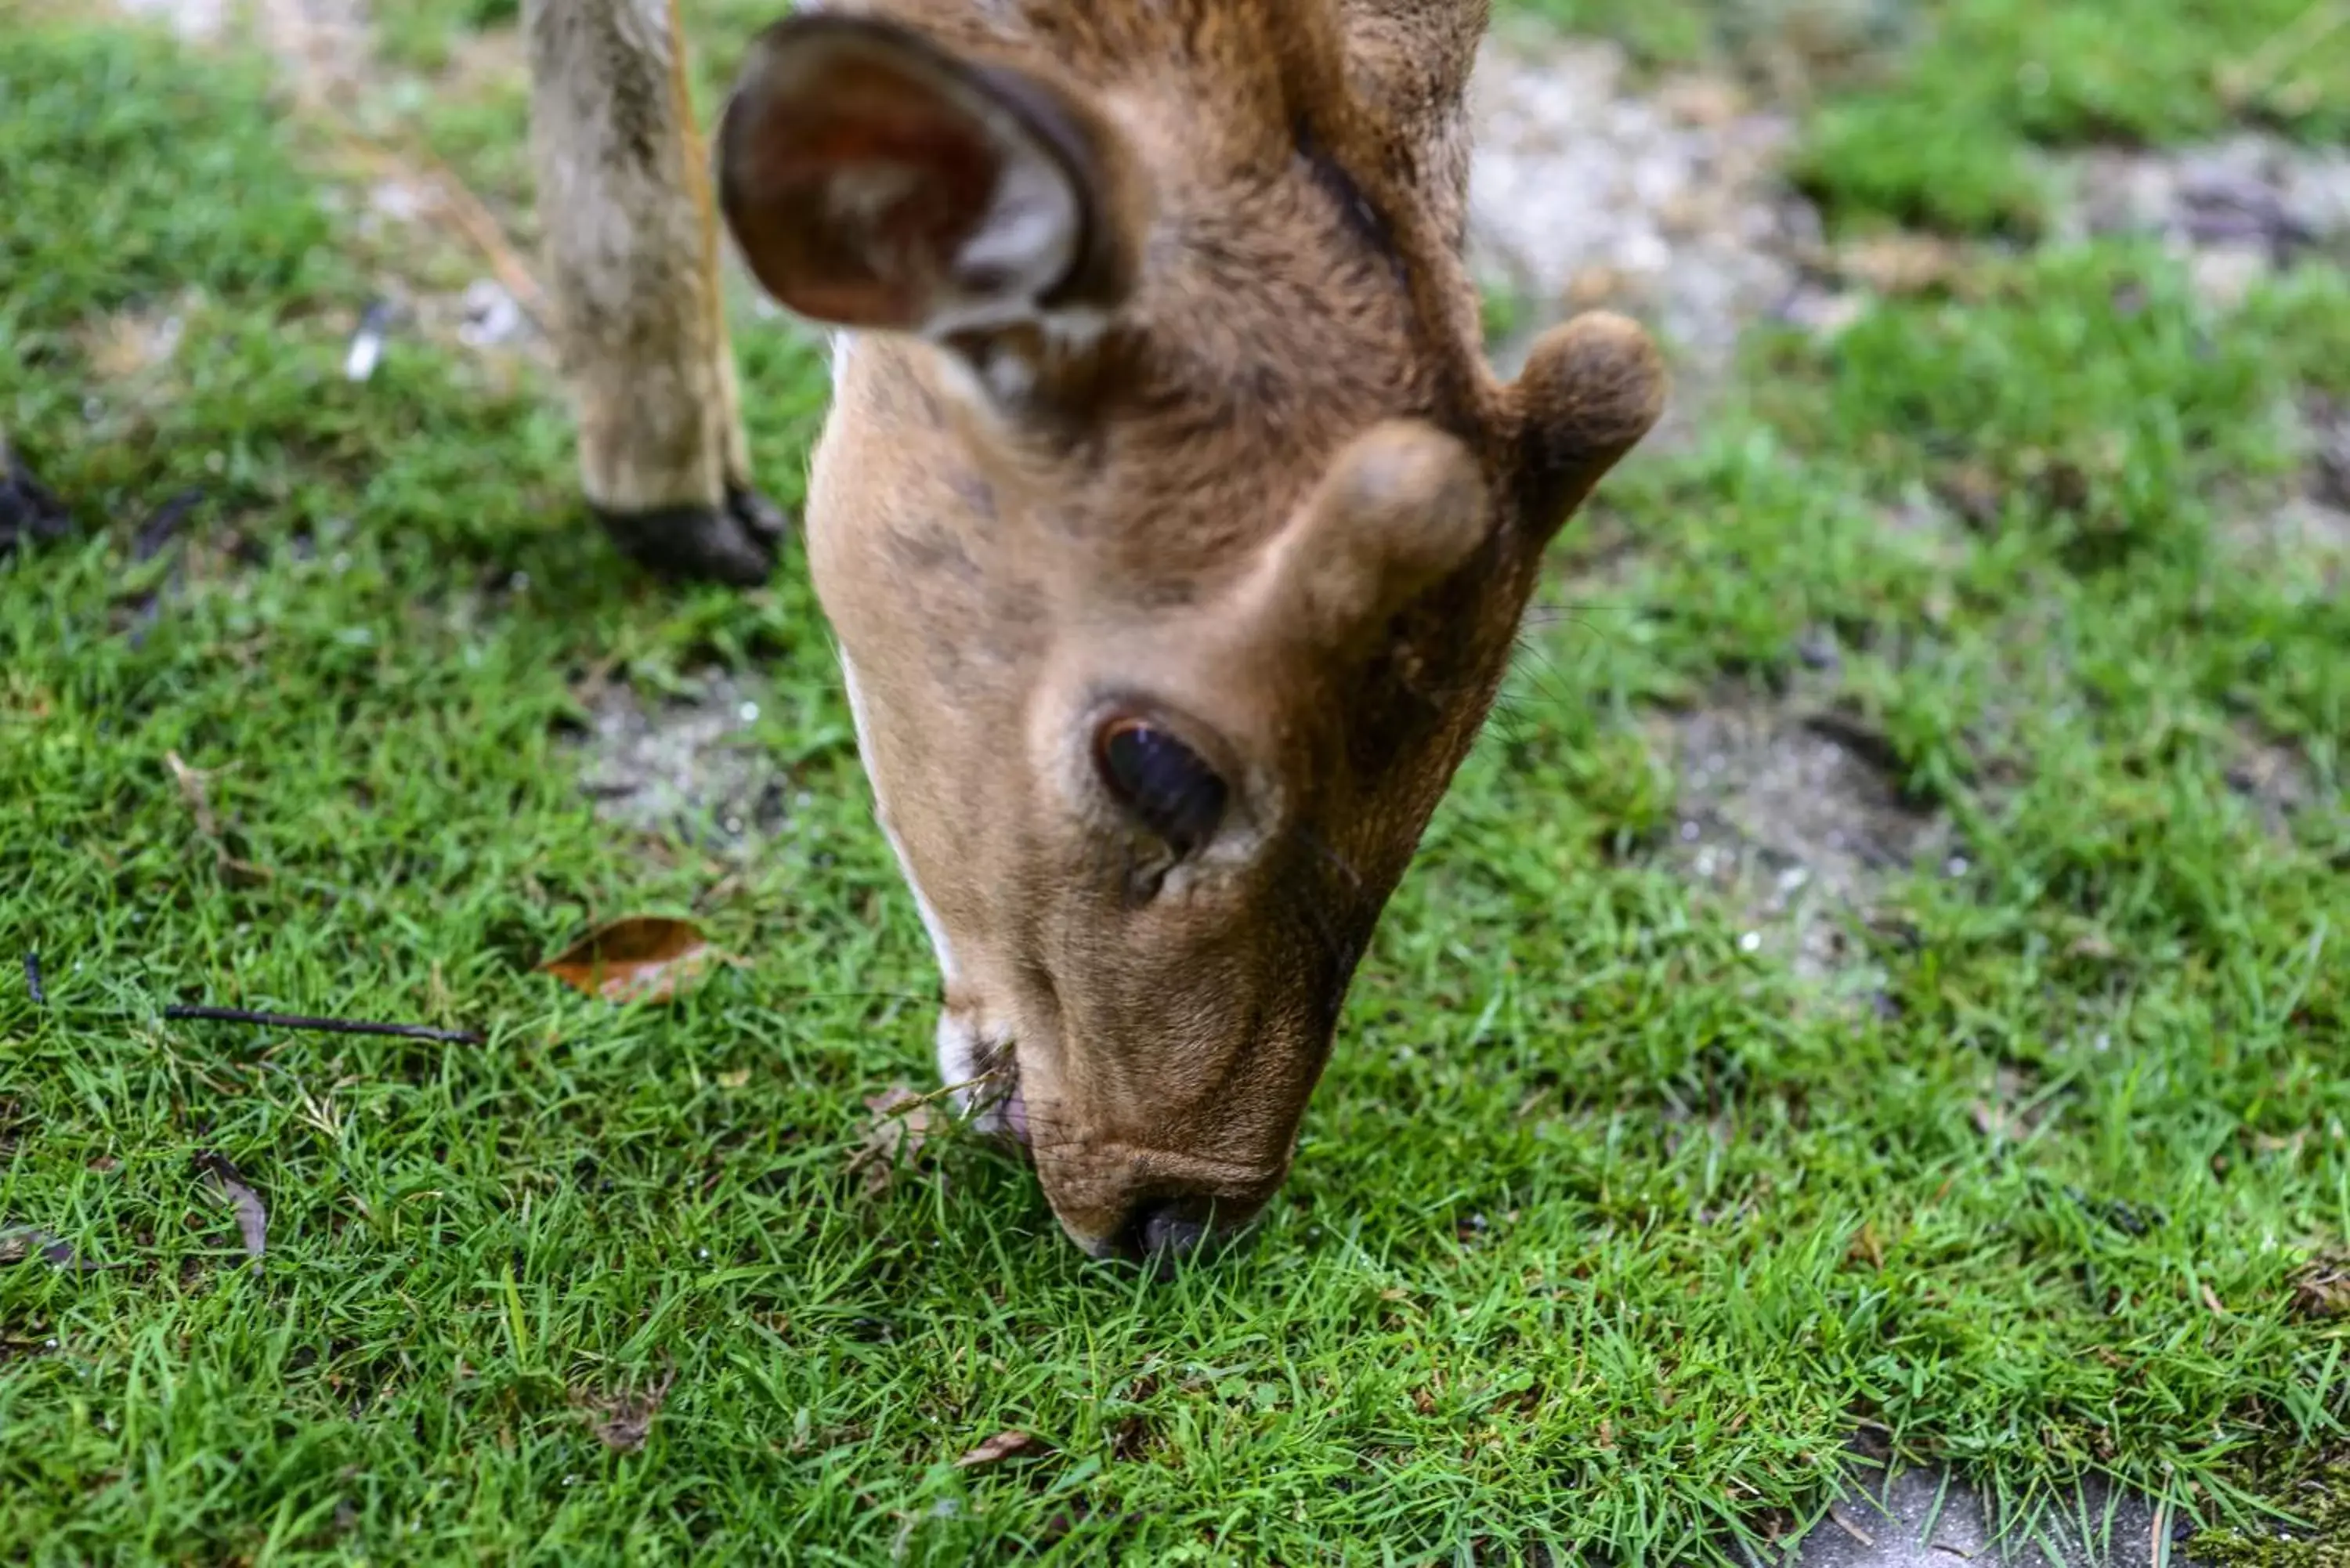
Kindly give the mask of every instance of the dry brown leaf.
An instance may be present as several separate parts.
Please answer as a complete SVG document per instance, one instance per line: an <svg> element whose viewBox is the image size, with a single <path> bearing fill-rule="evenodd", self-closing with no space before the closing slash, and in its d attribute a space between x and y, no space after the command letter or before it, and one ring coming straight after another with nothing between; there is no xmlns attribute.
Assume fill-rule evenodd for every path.
<svg viewBox="0 0 2350 1568"><path fill-rule="evenodd" d="M174 751L167 751L165 761L194 817L199 831L205 838L216 840L218 836L217 822L210 800L208 785L211 774L190 767Z"/></svg>
<svg viewBox="0 0 2350 1568"><path fill-rule="evenodd" d="M1131 1462L1146 1457L1156 1437L1149 1417L1135 1413L1119 1419L1110 1428L1110 1455L1115 1461Z"/></svg>
<svg viewBox="0 0 2350 1568"><path fill-rule="evenodd" d="M641 1449L675 1380L674 1369L668 1369L642 1393L627 1392L609 1399L575 1394L575 1402L580 1404L595 1436L604 1446L618 1452L633 1453Z"/></svg>
<svg viewBox="0 0 2350 1568"><path fill-rule="evenodd" d="M698 927L689 921L657 915L621 918L597 928L564 951L536 967L587 994L616 1002L667 1002L702 978L719 958Z"/></svg>
<svg viewBox="0 0 2350 1568"><path fill-rule="evenodd" d="M1970 1105L1970 1117L1979 1133L1985 1137L2003 1140L2013 1140L2017 1130L2012 1118L2006 1107L1994 1106L1986 1101L1978 1099Z"/></svg>
<svg viewBox="0 0 2350 1568"><path fill-rule="evenodd" d="M987 1438L957 1459L953 1465L959 1469L975 1469L992 1466L1041 1451L1044 1446L1036 1438L1024 1431L1007 1429Z"/></svg>
<svg viewBox="0 0 2350 1568"><path fill-rule="evenodd" d="M2315 1257L2296 1272L2291 1282L2293 1312L2310 1321L2350 1317L2350 1253Z"/></svg>
<svg viewBox="0 0 2350 1568"><path fill-rule="evenodd" d="M877 1197L888 1190L898 1165L917 1156L935 1127L933 1106L929 1097L918 1094L901 1082L864 1101L871 1116L863 1143L848 1162L850 1174L863 1173L867 1193Z"/></svg>
<svg viewBox="0 0 2350 1568"><path fill-rule="evenodd" d="M0 1265L15 1264L36 1256L53 1266L74 1272L99 1272L107 1266L80 1257L71 1242L36 1228L16 1227L0 1230Z"/></svg>
<svg viewBox="0 0 2350 1568"><path fill-rule="evenodd" d="M2005 487L1997 473L1981 461L1968 460L1952 464L1939 478L1936 487L1940 496L1967 524L1981 531L1998 524L2005 504Z"/></svg>
<svg viewBox="0 0 2350 1568"><path fill-rule="evenodd" d="M1871 238L1844 247L1837 258L1842 275L1876 293L1898 296L1925 293L1951 286L1961 275L1964 258L1957 245L1931 236L1907 234Z"/></svg>
<svg viewBox="0 0 2350 1568"><path fill-rule="evenodd" d="M265 1251L268 1214L257 1193L245 1182L232 1162L215 1151L204 1150L195 1156L196 1169L213 1181L232 1205L236 1218L243 1246L256 1271Z"/></svg>

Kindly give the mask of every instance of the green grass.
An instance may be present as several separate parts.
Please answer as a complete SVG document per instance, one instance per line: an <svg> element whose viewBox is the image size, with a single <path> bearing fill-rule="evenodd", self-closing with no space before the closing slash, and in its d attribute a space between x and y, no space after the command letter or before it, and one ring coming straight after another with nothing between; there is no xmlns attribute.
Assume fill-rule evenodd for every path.
<svg viewBox="0 0 2350 1568"><path fill-rule="evenodd" d="M871 1093L927 1075L933 978L916 917L872 826L823 628L796 560L763 593L669 592L631 577L574 507L566 423L547 390L403 338L363 387L338 369L370 283L250 70L125 35L45 25L0 31L0 426L77 512L80 538L0 566L0 1222L60 1235L107 1272L0 1267L0 1542L34 1562L886 1560L951 1563L1024 1549L1066 1562L1491 1561L1532 1542L1663 1564L1815 1517L1856 1418L2029 1508L2103 1472L2214 1523L2308 1502L2299 1485L2350 1438L2350 1328L2294 1308L2296 1271L2350 1233L2349 604L2242 540L2289 483L2278 411L2316 388L2350 392L2350 282L2314 268L2264 287L2222 331L2163 259L2115 247L2001 263L1970 303L1887 303L1832 344L1758 340L1750 397L1689 456L1632 464L1568 540L1505 710L1462 773L1366 964L1289 1185L1249 1251L1154 1287L1081 1262L1014 1164L948 1137L879 1196L849 1171ZM1955 823L1970 869L1893 876L1857 940L1889 981L1857 1011L1740 943L1744 916L1665 869L1676 786L1643 722L1727 693L1757 702L1809 681L1877 734L1898 781ZM575 785L578 683L607 659L646 692L722 663L762 691L755 738L789 779L791 817L754 856L600 825ZM611 1010L529 971L593 918L693 909L745 962L669 1010ZM824 389L802 340L745 321L739 338L764 482L792 501ZM161 1018L184 1001L479 1027L480 1047L250 1031ZM126 308L182 318L173 357L129 379L103 369L93 325ZM2274 825L2229 779L2248 744L2298 756L2314 804ZM269 1254L255 1272L194 1161L227 1156L269 1206ZM608 1450L591 1422L620 1390L675 1376L642 1452ZM1051 1443L1033 1463L959 1471L955 1457L1006 1427ZM140 525L190 487L205 499L161 556L132 559ZM168 756L204 772L221 843L206 843ZM1993 504L1922 532L1895 515L1988 490ZM1845 649L1831 676L1795 651L1820 627ZM47 1006L13 977L40 950Z"/></svg>
<svg viewBox="0 0 2350 1568"><path fill-rule="evenodd" d="M1707 0L1667 6L1630 0L1523 0L1506 7L1561 27L1617 39L1638 65L1659 70L1702 68L1758 77L1811 100L1795 179L1838 222L2032 238L2046 224L2051 192L2036 153L2096 143L2159 144L2202 140L2250 126L2305 141L2337 144L2350 135L2350 11L2336 0Z"/></svg>
<svg viewBox="0 0 2350 1568"><path fill-rule="evenodd" d="M2350 17L2334 0L1947 0L1917 6L1929 36L1873 84L1823 106L1814 120L1796 176L1838 218L2029 235L2045 224L2047 193L2031 152L2093 142L2158 143L2200 140L2247 123L2307 140L2338 142L2350 133Z"/></svg>

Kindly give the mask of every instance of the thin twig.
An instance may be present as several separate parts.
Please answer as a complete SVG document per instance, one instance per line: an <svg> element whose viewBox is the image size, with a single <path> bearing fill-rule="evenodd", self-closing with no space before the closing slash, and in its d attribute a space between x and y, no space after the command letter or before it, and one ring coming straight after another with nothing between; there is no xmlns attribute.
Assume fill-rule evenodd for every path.
<svg viewBox="0 0 2350 1568"><path fill-rule="evenodd" d="M504 286L543 333L549 328L551 315L546 295L494 213L442 160L412 139L373 136L349 121L347 111L310 73L296 72L293 91L297 107L309 113L353 154L400 182L434 186L435 204L484 255ZM351 85L339 79L329 85L339 88Z"/></svg>
<svg viewBox="0 0 2350 1568"><path fill-rule="evenodd" d="M167 1019L220 1022L335 1033L391 1036L454 1044L483 1044L484 1037L474 1032L437 1029L422 1025L352 1021L200 1005L172 1005L163 1008L162 1016Z"/></svg>
<svg viewBox="0 0 2350 1568"><path fill-rule="evenodd" d="M1873 1536L1847 1516L1840 1507L1831 1504L1828 1510L1829 1520L1866 1548L1873 1549L1876 1544Z"/></svg>
<svg viewBox="0 0 2350 1568"><path fill-rule="evenodd" d="M42 980L37 950L27 950L24 962L27 987L30 997L36 1006L45 1006L47 1001Z"/></svg>
<svg viewBox="0 0 2350 1568"><path fill-rule="evenodd" d="M454 172L436 157L418 146L396 147L366 138L348 127L339 127L350 155L371 167L380 177L428 189L434 206L483 256L500 283L541 331L550 329L552 312L544 290L491 210Z"/></svg>
<svg viewBox="0 0 2350 1568"><path fill-rule="evenodd" d="M353 901L372 911L377 907L373 898L357 889L297 875L282 876L275 868L233 856L225 843L209 793L209 780L238 765L234 762L213 770L200 770L190 767L175 752L167 752L165 761L193 815L198 834L213 850L216 870L225 877L235 876L253 883L292 886L328 897Z"/></svg>
<svg viewBox="0 0 2350 1568"><path fill-rule="evenodd" d="M2268 38L2250 55L2221 73L2229 79L2223 84L2239 100L2270 86L2290 63L2306 58L2310 50L2332 33L2350 24L2350 4L2315 4Z"/></svg>
<svg viewBox="0 0 2350 1568"><path fill-rule="evenodd" d="M948 1096L1000 1080L1007 1075L1000 1068L963 1081L944 1085L922 1095L902 1100L876 1114L874 1119L876 1125L906 1116L917 1110L925 1108Z"/></svg>
<svg viewBox="0 0 2350 1568"><path fill-rule="evenodd" d="M132 556L134 561L143 562L152 558L161 552L179 528L207 498L207 492L192 487L179 492L162 503L140 527L134 540Z"/></svg>
<svg viewBox="0 0 2350 1568"><path fill-rule="evenodd" d="M513 244L494 213L452 169L430 151L419 147L411 150L411 155L421 163L438 186L447 212L484 254L504 285L542 331L550 329L552 312L547 297L529 266Z"/></svg>

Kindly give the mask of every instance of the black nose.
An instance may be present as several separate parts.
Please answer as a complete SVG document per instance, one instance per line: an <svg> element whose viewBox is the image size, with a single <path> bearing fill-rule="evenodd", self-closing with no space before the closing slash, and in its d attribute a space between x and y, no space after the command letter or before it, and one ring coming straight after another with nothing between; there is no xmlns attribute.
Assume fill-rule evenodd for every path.
<svg viewBox="0 0 2350 1568"><path fill-rule="evenodd" d="M1120 1231L1118 1251L1130 1261L1149 1264L1165 1272L1181 1259L1198 1251L1213 1231L1211 1204L1201 1199L1148 1199L1136 1205Z"/></svg>
<svg viewBox="0 0 2350 1568"><path fill-rule="evenodd" d="M1189 1217L1173 1204L1148 1208L1140 1218L1139 1233L1142 1249L1146 1254L1184 1254L1195 1250L1208 1233L1208 1226L1204 1220Z"/></svg>

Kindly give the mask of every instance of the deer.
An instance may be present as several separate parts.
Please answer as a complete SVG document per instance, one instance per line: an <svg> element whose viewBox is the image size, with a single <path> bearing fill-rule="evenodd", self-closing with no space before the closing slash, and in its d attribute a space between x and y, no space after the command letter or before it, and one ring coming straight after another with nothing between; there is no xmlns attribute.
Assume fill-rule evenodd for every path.
<svg viewBox="0 0 2350 1568"><path fill-rule="evenodd" d="M836 0L797 7L752 39L707 143L693 134L672 0L525 0L546 242L590 501L647 555L740 578L758 575L777 535L747 480L719 292L720 239L781 311L830 336L834 398L811 452L798 540L836 652L872 806L936 958L941 1089L978 1130L1023 1148L1062 1231L1088 1256L1165 1268L1246 1230L1284 1184L1360 959L1501 689L1548 544L1662 413L1668 377L1651 337L1625 316L1588 312L1548 329L1508 381L1490 366L1464 251L1470 145L1463 89L1489 20L1487 0Z"/></svg>

